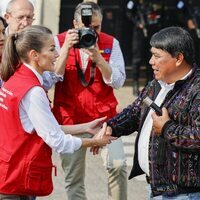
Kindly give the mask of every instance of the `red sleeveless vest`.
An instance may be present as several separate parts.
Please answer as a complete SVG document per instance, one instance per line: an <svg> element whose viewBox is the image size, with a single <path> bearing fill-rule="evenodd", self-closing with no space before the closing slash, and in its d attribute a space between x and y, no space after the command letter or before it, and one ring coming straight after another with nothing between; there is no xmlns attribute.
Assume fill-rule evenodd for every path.
<svg viewBox="0 0 200 200"><path fill-rule="evenodd" d="M27 195L42 196L50 194L53 189L51 174L52 174L51 148L45 144L41 138L35 132L31 134L25 132L22 126L19 115L19 108L20 102L24 95L34 86L41 86L38 80L31 70L22 65L18 69L2 87L0 90L0 128L1 132L0 137L0 193L6 194Z"/></svg>
<svg viewBox="0 0 200 200"><path fill-rule="evenodd" d="M60 124L71 124L84 123L90 121L99 117L106 116L109 118L113 117L116 113L117 100L114 95L112 87L105 84L103 80L102 75L97 66L94 80L93 84L87 87L82 86L80 79L77 74L76 57L80 66L82 66L80 56L78 49L75 49L77 57L75 55L74 49L70 49L69 56L66 62L66 66L65 70L64 81L57 83L55 88L54 103L53 111L57 119ZM108 35L104 33L100 33L98 40L98 45L104 59L109 62L113 44L113 37ZM89 61L87 68L84 75L86 80L89 81L90 75L91 61ZM65 38L66 32L58 35L58 39L60 43L60 46L62 46Z"/></svg>

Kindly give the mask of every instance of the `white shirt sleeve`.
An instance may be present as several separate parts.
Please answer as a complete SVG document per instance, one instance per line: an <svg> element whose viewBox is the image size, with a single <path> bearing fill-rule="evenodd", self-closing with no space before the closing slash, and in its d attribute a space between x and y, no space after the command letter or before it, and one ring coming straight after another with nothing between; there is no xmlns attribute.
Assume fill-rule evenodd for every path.
<svg viewBox="0 0 200 200"><path fill-rule="evenodd" d="M111 82L109 82L104 79L104 82L108 85L112 86L113 88L118 89L123 86L124 83L126 78L125 67L124 59L122 53L118 40L114 39L113 43L113 47L112 49L110 58L109 63L112 69Z"/></svg>
<svg viewBox="0 0 200 200"><path fill-rule="evenodd" d="M45 91L40 87L36 86L29 90L28 92L23 98L20 104L19 110L21 122L24 129L29 133L30 133L34 130L36 130L37 134L43 139L46 144L50 146L53 150L59 153L72 153L80 148L80 147L82 143L80 138L71 136L72 135L67 135L62 131L60 126L56 120L50 109L49 101L48 100Z"/></svg>
<svg viewBox="0 0 200 200"><path fill-rule="evenodd" d="M63 75L57 75L56 73L48 71L45 71L45 73L44 71L42 75L43 79L43 86L47 92L54 84L55 84L60 81L63 81L64 77Z"/></svg>

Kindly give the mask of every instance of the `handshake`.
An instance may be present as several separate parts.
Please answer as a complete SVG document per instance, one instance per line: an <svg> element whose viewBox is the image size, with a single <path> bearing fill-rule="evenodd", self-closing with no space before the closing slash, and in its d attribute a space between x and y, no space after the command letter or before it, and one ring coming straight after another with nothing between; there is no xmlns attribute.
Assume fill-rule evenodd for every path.
<svg viewBox="0 0 200 200"><path fill-rule="evenodd" d="M112 135L112 130L111 128L107 126L106 121L105 123L104 121L103 126L99 132L95 135L94 135L93 139L96 140L96 144L90 148L90 152L92 152L94 156L95 155L99 154L99 152L100 148L101 148L106 145L111 143L113 141L111 140L115 140L118 138L110 136Z"/></svg>
<svg viewBox="0 0 200 200"><path fill-rule="evenodd" d="M85 129L87 133L88 133L93 136L92 138L88 139L85 138L82 142L86 144L82 145L86 147L91 147L90 150L93 154L94 155L98 154L100 149L109 144L113 141L111 140L115 140L118 138L110 136L112 135L112 131L111 127L108 127L105 121L102 126L102 122L107 118L105 117L101 118L99 118L90 122L89 122L85 124L87 128ZM88 145L87 143L88 141Z"/></svg>

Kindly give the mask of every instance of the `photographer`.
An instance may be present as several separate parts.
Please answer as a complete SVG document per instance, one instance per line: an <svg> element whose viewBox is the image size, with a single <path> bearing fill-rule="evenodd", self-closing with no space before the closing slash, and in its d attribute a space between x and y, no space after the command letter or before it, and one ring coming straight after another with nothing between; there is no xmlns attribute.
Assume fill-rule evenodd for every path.
<svg viewBox="0 0 200 200"><path fill-rule="evenodd" d="M113 88L119 88L124 84L125 78L125 72L124 61L118 41L113 37L107 34L101 32L102 14L100 7L96 4L92 2L85 2L78 5L75 10L74 17L74 25L75 29L71 29L68 31L57 35L56 39L58 46L58 50L62 46L66 35L72 38L70 45L73 46L70 50L66 64L65 72L63 81L56 84L55 90L53 111L60 124L76 124L90 121L101 116L107 116L108 119L114 116L116 112L117 101L113 92ZM118 200L127 200L127 176L125 158L122 141L119 139L114 142L105 149L102 150L103 159L108 172L108 185L109 199ZM72 156L68 154L62 155L62 166L65 173L65 186L67 194L69 200L87 200L84 183L86 149L82 148ZM94 44L86 45L91 43L91 38L98 38ZM86 31L86 39L82 38Z"/></svg>

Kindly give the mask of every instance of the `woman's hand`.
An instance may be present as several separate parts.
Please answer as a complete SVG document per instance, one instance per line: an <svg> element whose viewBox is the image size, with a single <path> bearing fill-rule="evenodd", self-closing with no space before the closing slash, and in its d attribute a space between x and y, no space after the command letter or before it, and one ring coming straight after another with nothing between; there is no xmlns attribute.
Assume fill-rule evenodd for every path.
<svg viewBox="0 0 200 200"><path fill-rule="evenodd" d="M104 122L107 117L105 116L106 117L102 117L94 120L90 122L86 123L86 133L88 133L92 135L94 135L98 133L102 127L103 122Z"/></svg>
<svg viewBox="0 0 200 200"><path fill-rule="evenodd" d="M110 136L112 135L112 129L109 127L107 127L106 123L104 123L102 129L99 131L100 132L93 137L96 139L108 140L109 143L107 144L111 143L112 140L116 140L118 138ZM98 146L94 146L90 148L90 152L94 153L92 154L94 155L99 154L99 151L101 147L100 145L96 145Z"/></svg>

